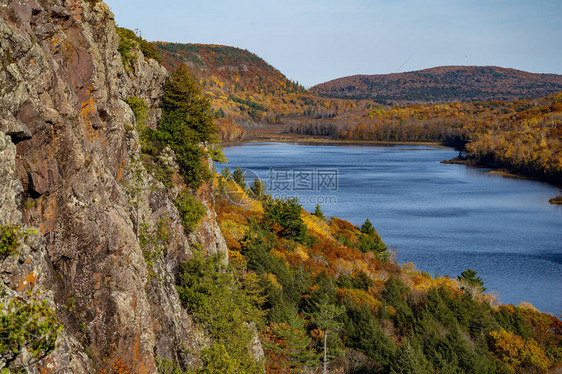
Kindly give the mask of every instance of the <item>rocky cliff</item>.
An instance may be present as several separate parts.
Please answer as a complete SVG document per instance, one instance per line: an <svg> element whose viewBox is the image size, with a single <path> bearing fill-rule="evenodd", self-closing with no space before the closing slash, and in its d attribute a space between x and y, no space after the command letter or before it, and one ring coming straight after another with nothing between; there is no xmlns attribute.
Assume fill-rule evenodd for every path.
<svg viewBox="0 0 562 374"><path fill-rule="evenodd" d="M29 372L114 372L155 373L158 360L167 359L185 369L196 362L200 350L206 343L206 334L194 325L192 318L181 307L175 287L175 277L179 264L191 257L193 243L199 243L208 252L226 252L226 246L216 222L212 204L212 188L207 185L194 192L207 207L207 214L195 232L186 236L173 201L178 193L178 187L167 188L148 173L140 160L140 147L134 114L124 99L133 96L143 98L149 106L149 126L155 126L159 113L159 103L167 73L156 61L144 58L139 49L131 72L123 68L113 16L106 4L95 0L54 0L30 1L4 0L0 5L0 226L17 228L17 245L11 254L1 257L1 302L5 311L10 299L29 304L45 301L62 325L54 352L39 361L24 351L0 356L0 366L26 367ZM171 154L165 161L172 170L176 166Z"/></svg>

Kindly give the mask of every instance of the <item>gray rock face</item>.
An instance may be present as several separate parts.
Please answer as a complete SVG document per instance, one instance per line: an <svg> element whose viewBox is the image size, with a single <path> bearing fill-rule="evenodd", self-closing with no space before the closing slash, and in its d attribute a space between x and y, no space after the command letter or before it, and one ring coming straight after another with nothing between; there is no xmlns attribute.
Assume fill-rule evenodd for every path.
<svg viewBox="0 0 562 374"><path fill-rule="evenodd" d="M21 214L17 208L15 198L21 191L21 184L13 176L15 171L16 149L9 136L0 131L0 224L4 225L9 224L18 224L21 220Z"/></svg>
<svg viewBox="0 0 562 374"><path fill-rule="evenodd" d="M137 58L133 74L124 70L117 48L119 42L112 13L104 2L72 0L19 1L11 0L0 3L0 219L0 223L36 228L37 232L23 241L16 255L1 261L2 281L8 295L26 298L33 296L48 301L64 326L55 353L27 370L34 372L40 369L62 373L89 373L125 367L131 373L156 373L156 360L161 357L176 362L185 369L196 362L200 349L208 343L204 332L198 329L180 304L174 282L179 265L192 257L190 242L199 242L210 252L228 252L216 221L212 205L212 192L199 194L209 211L196 232L186 237L173 201L178 189L168 189L148 174L140 161L140 149L134 116L124 99L130 96L143 97L149 105L150 125L154 126L160 114L160 99L166 72L156 61Z"/></svg>

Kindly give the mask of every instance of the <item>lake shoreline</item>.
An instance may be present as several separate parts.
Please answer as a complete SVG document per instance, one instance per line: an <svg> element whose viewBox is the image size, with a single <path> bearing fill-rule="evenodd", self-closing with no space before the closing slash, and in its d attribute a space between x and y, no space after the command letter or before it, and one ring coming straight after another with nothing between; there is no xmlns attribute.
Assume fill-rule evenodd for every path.
<svg viewBox="0 0 562 374"><path fill-rule="evenodd" d="M238 166L252 171L268 185L283 176L272 175L270 170L312 170L313 176L315 171L332 168L338 170L337 190L317 186L311 191L289 190L302 200L303 208L311 212L319 202L326 216L342 217L357 226L369 218L387 245L399 249L397 260L401 263L414 262L417 268L432 273L456 275L469 268L479 271L489 290L499 291L502 302L518 304L525 300L544 312L557 313L561 304L548 297L546 289L553 289L559 280L561 248L558 244L561 220L559 207L546 203L556 193L550 185L488 175L489 169L481 167L470 168L441 165L442 160L454 158L459 153L450 148L419 145L391 147L380 147L362 148L348 143L349 147L333 147L342 144L330 142L324 149L317 140L310 146L301 146L293 140L289 142L274 142L266 144L247 142L243 147L229 147L225 150L229 163L223 166L232 168ZM294 175L288 174L292 188ZM514 278L514 274L525 275Z"/></svg>
<svg viewBox="0 0 562 374"><path fill-rule="evenodd" d="M562 186L552 181L514 172L504 167L483 163L477 159L467 158L460 158L456 157L451 159L441 161L442 164L464 165L469 167L491 169L490 174L498 175L507 178L536 181L539 182L546 183L558 188L562 194ZM557 196L549 201L552 204L562 204L562 202L557 202Z"/></svg>
<svg viewBox="0 0 562 374"><path fill-rule="evenodd" d="M254 135L237 141L221 142L220 145L224 147L239 146L245 143L253 143L270 142L287 143L309 145L362 145L383 146L406 145L417 145L434 146L452 148L440 142L426 142L404 141L385 141L346 139L336 139L324 137L320 137L287 133L267 133L262 135Z"/></svg>
<svg viewBox="0 0 562 374"><path fill-rule="evenodd" d="M448 146L440 142L391 141L359 140L336 139L318 136L303 135L288 133L271 133L267 132L261 135L254 135L239 141L231 142L220 142L222 147L240 146L246 143L276 143L284 143L302 145L334 146L338 145L345 146L390 146L413 145L439 147L455 149L454 147ZM454 157L452 159L440 161L444 164L450 164L463 165L476 168L485 168L492 169L490 173L502 176L502 177L536 181L546 183L562 189L562 186L552 182L534 177L512 172L504 168L491 165L481 164L478 160ZM556 197L550 200L552 204L562 204L557 202Z"/></svg>

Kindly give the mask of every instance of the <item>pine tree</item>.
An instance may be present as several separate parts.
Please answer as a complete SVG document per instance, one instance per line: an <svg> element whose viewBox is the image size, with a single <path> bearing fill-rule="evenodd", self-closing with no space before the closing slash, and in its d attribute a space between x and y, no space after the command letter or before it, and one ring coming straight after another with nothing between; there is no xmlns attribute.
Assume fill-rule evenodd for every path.
<svg viewBox="0 0 562 374"><path fill-rule="evenodd" d="M280 366L287 368L293 373L302 373L307 372L307 368L313 368L318 362L318 355L309 347L312 341L305 328L304 321L299 317L296 308L291 311L287 321L282 323L274 323L271 328L277 340L277 344L266 344L266 348L279 352L282 356L286 358L286 362Z"/></svg>
<svg viewBox="0 0 562 374"><path fill-rule="evenodd" d="M266 188L265 189L265 185L261 179L255 178L253 182L250 186L250 195L256 199L261 199L264 197Z"/></svg>
<svg viewBox="0 0 562 374"><path fill-rule="evenodd" d="M173 116L175 120L176 128L187 127L191 130L195 141L199 142L216 141L216 137L217 129L213 121L213 114L210 99L203 95L197 83L191 76L189 70L185 65L180 65L169 77L164 88L164 93L162 109L163 113L163 117L168 116ZM182 141L186 139L177 138L176 141Z"/></svg>
<svg viewBox="0 0 562 374"><path fill-rule="evenodd" d="M393 374L408 374L412 373L421 374L429 374L434 372L430 363L425 356L419 344L414 339L412 342L409 340L402 344L391 364L390 373Z"/></svg>
<svg viewBox="0 0 562 374"><path fill-rule="evenodd" d="M288 238L301 243L306 240L307 228L301 216L302 207L296 198L284 200L277 200L269 201L264 207L267 220L272 223L279 225L282 229L279 233L280 237Z"/></svg>
<svg viewBox="0 0 562 374"><path fill-rule="evenodd" d="M187 68L183 64L171 74L164 87L162 115L158 125L158 129L153 135L159 143L166 143L171 147L175 154L182 173L191 188L198 188L204 181L208 181L213 176L205 162L210 153L202 144L217 143L217 129L214 123L210 100L202 94L197 84L191 77Z"/></svg>
<svg viewBox="0 0 562 374"><path fill-rule="evenodd" d="M376 232L374 227L368 218L366 220L361 227L361 232L370 236L372 236L376 235Z"/></svg>
<svg viewBox="0 0 562 374"><path fill-rule="evenodd" d="M483 287L484 283L480 276L476 276L477 272L471 269L467 269L462 272L458 279L464 286L463 288L467 288L472 291L474 291L478 293L482 293L486 291L486 287Z"/></svg>
<svg viewBox="0 0 562 374"><path fill-rule="evenodd" d="M319 218L323 219L325 218L323 212L321 210L320 204L317 204L315 210L314 215Z"/></svg>
<svg viewBox="0 0 562 374"><path fill-rule="evenodd" d="M344 324L336 319L345 312L345 306L337 306L333 304L329 304L329 300L328 297L322 297L318 303L316 303L316 312L311 313L312 321L319 327L323 334L323 374L327 373L328 355L328 347L327 345L329 333L338 331Z"/></svg>
<svg viewBox="0 0 562 374"><path fill-rule="evenodd" d="M233 173L232 174L232 178L241 188L245 190L246 188L245 178L245 174L240 167L237 167Z"/></svg>
<svg viewBox="0 0 562 374"><path fill-rule="evenodd" d="M228 167L224 167L221 171L220 173L223 179L224 178L226 180L230 179L232 177L232 173Z"/></svg>

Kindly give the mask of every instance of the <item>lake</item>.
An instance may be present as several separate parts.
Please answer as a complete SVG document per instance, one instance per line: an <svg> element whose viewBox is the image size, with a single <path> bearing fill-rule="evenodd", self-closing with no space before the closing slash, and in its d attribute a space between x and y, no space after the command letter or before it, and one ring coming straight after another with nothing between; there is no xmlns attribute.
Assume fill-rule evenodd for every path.
<svg viewBox="0 0 562 374"><path fill-rule="evenodd" d="M247 183L257 175L276 197L297 196L305 209L312 212L319 201L325 216L336 216L360 226L368 217L387 245L397 249L399 263L413 262L417 268L430 273L455 277L468 268L476 270L483 279L488 290L498 292L500 301L517 305L524 301L532 303L538 309L558 316L562 311L562 207L547 203L549 199L557 195L557 188L541 182L509 178L489 173L489 169L443 164L439 162L454 157L459 153L446 147L413 145L377 146L351 145L303 145L284 143L250 143L238 146L226 147L224 152L229 161L225 166L247 169Z"/></svg>

